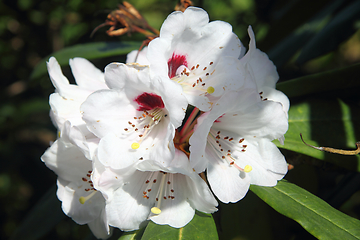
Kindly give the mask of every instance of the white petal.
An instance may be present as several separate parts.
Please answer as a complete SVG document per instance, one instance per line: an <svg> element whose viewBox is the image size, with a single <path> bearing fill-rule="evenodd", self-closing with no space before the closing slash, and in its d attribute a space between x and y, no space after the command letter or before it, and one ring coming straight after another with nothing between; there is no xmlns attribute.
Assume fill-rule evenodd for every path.
<svg viewBox="0 0 360 240"><path fill-rule="evenodd" d="M119 90L100 90L90 95L80 108L83 113L83 119L87 124L89 130L99 137L103 137L109 133L113 133L119 136L129 124L129 120L133 120L135 115L137 116L136 112L137 104L135 106L135 102L130 100L123 91Z"/></svg>
<svg viewBox="0 0 360 240"><path fill-rule="evenodd" d="M117 189L114 193L113 197L107 201L106 208L109 224L113 226L117 227L124 231L129 231L139 229L142 223L146 220L150 213L150 209L153 205L155 200L148 200L143 198L143 192L145 188L143 184L146 180L148 174L139 171L135 173L129 178L127 183L122 187Z"/></svg>
<svg viewBox="0 0 360 240"><path fill-rule="evenodd" d="M281 137L287 131L288 127L287 117L283 109L282 105L276 102L268 101L260 101L256 92L245 89L239 92L232 92L225 95L214 107L212 111L217 112L217 116L221 117L218 121L214 123L213 127L220 130L225 130L230 132L234 132L245 137L265 137L272 140ZM222 116L221 113L226 114Z"/></svg>
<svg viewBox="0 0 360 240"><path fill-rule="evenodd" d="M88 192L84 191L84 189L76 185L71 182L65 181L58 177L58 189L57 194L58 198L62 201L62 208L65 214L72 218L76 222L79 224L85 224L90 222L94 220L100 216L101 212L105 205L105 201L103 197L100 192L96 192L92 197L83 204L79 202L80 197L85 197L89 195L93 191Z"/></svg>
<svg viewBox="0 0 360 240"><path fill-rule="evenodd" d="M69 82L68 80L63 74L60 66L56 59L53 57L51 57L47 63L47 66L50 78L55 88L59 88L60 86L69 84Z"/></svg>
<svg viewBox="0 0 360 240"><path fill-rule="evenodd" d="M254 168L250 173L248 173L251 179L251 184L263 186L275 186L278 180L282 179L287 172L288 167L284 157L274 143L271 142L265 139L259 140L259 152L262 156L248 163Z"/></svg>
<svg viewBox="0 0 360 240"><path fill-rule="evenodd" d="M105 83L104 77L104 73L93 65L92 63L87 60L83 58L75 58L68 61L77 84L79 86L82 88L87 89L91 91L95 91L101 89L106 89L107 87Z"/></svg>
<svg viewBox="0 0 360 240"><path fill-rule="evenodd" d="M155 215L150 217L151 220L158 224L167 224L173 227L178 228L182 227L189 223L193 217L195 213L195 209L190 205L186 198L189 194L188 186L184 186L184 182L186 182L186 176L181 174L174 174L173 182L174 188L177 193L174 199L171 200L163 201L161 207L161 212L159 215Z"/></svg>
<svg viewBox="0 0 360 240"><path fill-rule="evenodd" d="M134 50L130 52L127 56L126 63L138 63L142 65L149 65L149 62L146 55L147 55L147 51L148 47L146 46L139 52L138 50Z"/></svg>
<svg viewBox="0 0 360 240"><path fill-rule="evenodd" d="M205 150L207 142L207 137L215 119L213 120L207 117L210 113L211 112L207 112L202 115L202 116L198 118L198 120L195 131L189 140L190 147L189 149L191 154L190 155L190 159L191 167L194 168L197 173L204 172L208 165L208 160L205 155Z"/></svg>
<svg viewBox="0 0 360 240"><path fill-rule="evenodd" d="M208 154L209 164L207 171L207 177L212 190L219 200L225 203L232 202L236 202L243 198L246 194L249 188L250 184L250 178L246 174L231 166L225 161L223 161L216 155L212 155Z"/></svg>
<svg viewBox="0 0 360 240"><path fill-rule="evenodd" d="M90 229L96 238L101 239L106 239L110 237L111 235L110 229L108 223L107 225L107 221L105 209L103 209L100 216L93 221L89 222L88 225Z"/></svg>
<svg viewBox="0 0 360 240"><path fill-rule="evenodd" d="M92 164L83 154L79 149L79 148L69 143L64 142L63 139L60 138L52 144L52 146L48 149L46 151L41 158L44 163L60 177L65 180L73 182L77 182L78 184L82 184L82 177L86 177L89 170L92 170Z"/></svg>

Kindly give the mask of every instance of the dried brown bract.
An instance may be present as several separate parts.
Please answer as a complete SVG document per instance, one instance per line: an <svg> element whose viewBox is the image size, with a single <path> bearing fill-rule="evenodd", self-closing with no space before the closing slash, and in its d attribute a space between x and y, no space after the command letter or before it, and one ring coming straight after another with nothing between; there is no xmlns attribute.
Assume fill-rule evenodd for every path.
<svg viewBox="0 0 360 240"><path fill-rule="evenodd" d="M127 33L129 35L134 32L138 32L143 34L147 37L153 38L159 35L159 31L151 27L144 18L135 7L124 0L123 5L119 4L118 9L113 11L110 14L109 13L105 22L94 29L91 35L92 35L100 28L106 26L110 26L106 33L110 36L119 36L123 35Z"/></svg>
<svg viewBox="0 0 360 240"><path fill-rule="evenodd" d="M180 0L177 4L175 8L176 11L180 11L184 12L189 6L193 6L192 1L190 0Z"/></svg>

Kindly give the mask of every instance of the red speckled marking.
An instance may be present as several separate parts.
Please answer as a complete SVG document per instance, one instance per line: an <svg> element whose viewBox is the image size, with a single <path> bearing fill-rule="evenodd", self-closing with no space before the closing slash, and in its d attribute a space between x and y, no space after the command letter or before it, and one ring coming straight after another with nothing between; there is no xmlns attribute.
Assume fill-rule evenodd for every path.
<svg viewBox="0 0 360 240"><path fill-rule="evenodd" d="M172 78L176 76L176 72L178 68L182 65L187 66L186 56L184 55L178 55L174 53L173 53L172 57L168 60L168 74L169 78Z"/></svg>
<svg viewBox="0 0 360 240"><path fill-rule="evenodd" d="M151 110L155 108L164 108L164 104L161 97L157 95L152 93L148 93L144 92L135 99L139 106L138 111L147 111Z"/></svg>

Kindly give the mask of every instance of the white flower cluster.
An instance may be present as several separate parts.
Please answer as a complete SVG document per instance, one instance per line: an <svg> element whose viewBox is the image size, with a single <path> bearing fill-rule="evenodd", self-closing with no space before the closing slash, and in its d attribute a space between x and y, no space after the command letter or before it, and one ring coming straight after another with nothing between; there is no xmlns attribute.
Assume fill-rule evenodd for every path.
<svg viewBox="0 0 360 240"><path fill-rule="evenodd" d="M274 88L278 78L275 67L265 54L256 48L254 33L249 26L250 44L247 52L229 24L221 21L209 22L208 14L200 8L190 7L184 12L174 12L164 21L159 37L150 42L149 46L140 52L135 51L128 55L127 63L110 63L103 73L85 59L76 58L69 61L77 85L70 84L54 57L49 59L48 66L49 75L56 90L50 97L51 117L59 132L59 137L44 154L41 160L58 175L58 197L62 202L62 210L78 224L88 224L97 238L108 238L111 226L126 231L138 229L148 220L178 228L185 226L193 217L196 210L208 213L216 211L217 202L212 193L223 203L236 202L244 197L251 183L262 186L274 186L287 173L287 165L283 156L272 142L276 138L282 142L288 127L287 114L289 106L288 98ZM212 192L199 174L205 171Z"/></svg>

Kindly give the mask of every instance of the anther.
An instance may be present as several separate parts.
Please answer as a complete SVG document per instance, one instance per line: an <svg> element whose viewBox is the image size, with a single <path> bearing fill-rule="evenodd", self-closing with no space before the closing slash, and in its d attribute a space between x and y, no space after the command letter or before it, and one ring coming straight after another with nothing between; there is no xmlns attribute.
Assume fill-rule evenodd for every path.
<svg viewBox="0 0 360 240"><path fill-rule="evenodd" d="M140 144L136 142L135 142L131 144L131 148L134 149L138 149L140 146Z"/></svg>
<svg viewBox="0 0 360 240"><path fill-rule="evenodd" d="M156 207L152 207L151 210L152 213L158 215L162 212L161 211L160 209Z"/></svg>
<svg viewBox="0 0 360 240"><path fill-rule="evenodd" d="M212 88L211 86L207 88L207 93L211 94L214 93L215 90L213 86Z"/></svg>
<svg viewBox="0 0 360 240"><path fill-rule="evenodd" d="M244 172L248 173L252 171L252 167L250 165L246 165L244 169Z"/></svg>

